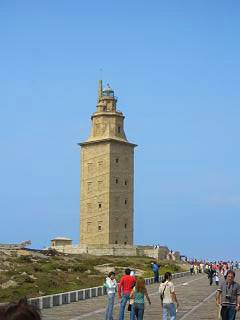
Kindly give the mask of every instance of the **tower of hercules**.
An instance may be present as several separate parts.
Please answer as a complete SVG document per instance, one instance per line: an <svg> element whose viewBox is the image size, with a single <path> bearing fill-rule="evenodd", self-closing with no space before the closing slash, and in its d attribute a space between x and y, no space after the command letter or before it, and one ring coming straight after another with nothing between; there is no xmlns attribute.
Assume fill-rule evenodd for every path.
<svg viewBox="0 0 240 320"><path fill-rule="evenodd" d="M134 228L133 214L134 202L133 204L134 168L134 148L136 145L128 142L124 130L124 117L123 113L117 110L117 99L112 88L108 85L103 90L101 79L98 84L98 96L96 110L91 116L92 124L90 136L85 142L80 143L81 149L81 154L80 173L81 177L80 194L80 244L102 244L106 245L110 244L133 245L133 226Z"/></svg>

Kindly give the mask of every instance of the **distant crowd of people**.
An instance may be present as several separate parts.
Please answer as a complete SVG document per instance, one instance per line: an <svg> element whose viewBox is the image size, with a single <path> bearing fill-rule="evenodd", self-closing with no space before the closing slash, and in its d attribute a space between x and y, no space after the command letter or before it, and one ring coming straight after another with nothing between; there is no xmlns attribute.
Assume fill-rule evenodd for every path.
<svg viewBox="0 0 240 320"><path fill-rule="evenodd" d="M201 273L207 273L208 275L209 281L211 286L215 280L216 285L219 285L219 281L220 275L224 276L224 277L226 281L227 272L230 270L239 269L240 265L238 261L232 262L234 261L222 262L224 261L212 262L204 262L200 261L202 262L192 262L190 266L190 271L191 275Z"/></svg>
<svg viewBox="0 0 240 320"><path fill-rule="evenodd" d="M240 262L236 261L227 261L229 262L219 261L210 262L202 261L198 262L196 261L192 261L190 265L190 270L191 274L204 273L204 272L208 273L208 269L212 269L219 272L224 275L224 273L226 274L228 270L230 270L239 269L240 263Z"/></svg>
<svg viewBox="0 0 240 320"><path fill-rule="evenodd" d="M196 275L199 273L204 273L208 275L210 285L212 285L214 280L218 287L216 295L216 303L219 308L219 319L226 320L235 320L236 316L236 312L240 310L240 285L235 280L235 269L239 269L239 262L229 262L217 261L219 262L193 261L190 265L190 275ZM146 298L150 306L152 304L146 287L144 278L140 276L137 278L134 272L127 268L119 283L116 281L114 272L109 273L104 283L107 293L107 303L106 307L105 320L113 320L113 312L116 293L120 302L118 320L124 320L126 305L130 315L130 320L142 320L144 316L144 300ZM176 315L179 305L172 280L172 273L166 272L161 283L159 285L158 290L162 307L162 320L176 320ZM26 299L21 299L19 302L6 305L0 307L0 320L41 320L41 314L38 309L28 304ZM154 275L154 283L159 283L159 266L156 261L151 264ZM224 279L219 286L220 278Z"/></svg>
<svg viewBox="0 0 240 320"><path fill-rule="evenodd" d="M199 261L201 262L193 261L190 266L190 274L192 275L200 273L206 273L208 277L210 286L215 282L216 285L219 286L220 276L224 279L220 286L217 290L216 299L216 303L219 308L219 319L226 320L235 320L236 316L236 312L240 310L240 285L234 281L235 277L235 270L239 269L240 265L239 261L230 261L226 262L222 261L214 262L207 262Z"/></svg>

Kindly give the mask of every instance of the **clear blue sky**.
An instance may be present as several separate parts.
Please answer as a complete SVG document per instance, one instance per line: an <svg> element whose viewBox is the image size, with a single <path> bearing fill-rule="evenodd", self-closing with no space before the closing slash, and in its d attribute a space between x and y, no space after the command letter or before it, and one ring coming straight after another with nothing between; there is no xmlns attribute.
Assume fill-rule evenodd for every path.
<svg viewBox="0 0 240 320"><path fill-rule="evenodd" d="M91 1L55 0L17 1L1 0L0 5L0 135L1 160L0 209L1 213L0 242L15 242L31 239L34 247L42 247L49 244L51 238L58 235L70 236L77 244L79 237L80 152L77 143L87 138L91 124L90 117L96 106L97 84L101 67L103 81L111 84L119 98L118 108L126 115L125 129L128 140L139 145L135 154L135 244L165 244L191 257L206 258L239 258L240 220L240 128L239 124L240 110L240 36L239 1L198 0L144 1Z"/></svg>

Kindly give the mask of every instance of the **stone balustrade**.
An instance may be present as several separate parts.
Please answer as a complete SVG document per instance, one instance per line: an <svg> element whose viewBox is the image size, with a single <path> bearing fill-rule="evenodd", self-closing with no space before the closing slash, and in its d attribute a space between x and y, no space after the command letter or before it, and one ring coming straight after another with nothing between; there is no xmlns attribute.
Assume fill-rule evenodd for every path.
<svg viewBox="0 0 240 320"><path fill-rule="evenodd" d="M28 300L30 304L35 306L40 309L52 308L53 307L71 303L76 302L82 300L94 298L94 297L106 295L106 289L102 286L98 286L100 287L87 288L79 290L67 292L44 296L33 298L31 298ZM180 272L182 273L177 273L173 274L173 279L175 279L189 275L190 275L190 272ZM145 278L145 281L146 285L150 285L154 283L154 277L150 277L152 278ZM163 277L164 276L160 276L158 281L162 281Z"/></svg>

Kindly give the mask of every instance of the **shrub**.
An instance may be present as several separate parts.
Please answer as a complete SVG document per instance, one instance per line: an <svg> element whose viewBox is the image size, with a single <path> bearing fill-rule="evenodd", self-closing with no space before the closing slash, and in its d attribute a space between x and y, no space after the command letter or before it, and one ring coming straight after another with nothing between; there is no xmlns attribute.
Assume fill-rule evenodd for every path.
<svg viewBox="0 0 240 320"><path fill-rule="evenodd" d="M27 263L25 262L29 263L32 263L31 257L29 256L21 256L17 258L17 262L22 263Z"/></svg>
<svg viewBox="0 0 240 320"><path fill-rule="evenodd" d="M72 266L73 271L76 272L81 272L81 273L88 270L87 266L85 265L80 264L76 264Z"/></svg>
<svg viewBox="0 0 240 320"><path fill-rule="evenodd" d="M37 265L36 266L35 265L33 269L34 271L35 272L43 272L43 268L41 266Z"/></svg>

